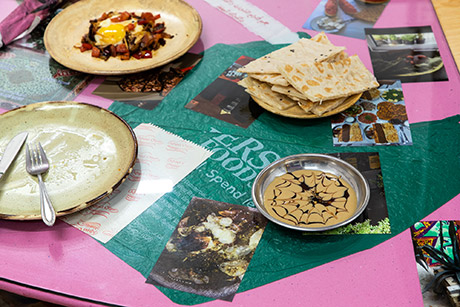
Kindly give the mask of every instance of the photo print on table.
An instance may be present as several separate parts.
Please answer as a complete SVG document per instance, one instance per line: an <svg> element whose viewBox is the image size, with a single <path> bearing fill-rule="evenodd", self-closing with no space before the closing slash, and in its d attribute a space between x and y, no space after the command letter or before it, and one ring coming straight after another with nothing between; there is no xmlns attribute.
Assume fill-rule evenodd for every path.
<svg viewBox="0 0 460 307"><path fill-rule="evenodd" d="M194 197L189 204L147 279L147 283L208 297L230 301L232 300L239 286L264 231L267 221L257 209Z"/></svg>
<svg viewBox="0 0 460 307"><path fill-rule="evenodd" d="M143 109L152 110L159 105L164 98L185 76L192 68L198 64L202 57L202 55L187 53L178 59L161 67L156 68L143 72L121 76L108 76L92 93L92 94L138 107Z"/></svg>
<svg viewBox="0 0 460 307"><path fill-rule="evenodd" d="M422 26L419 27L385 28L373 29L371 28L365 29L366 36L372 63L374 74L379 80L401 80L401 82L418 82L447 81L448 77L431 26Z"/></svg>
<svg viewBox="0 0 460 307"><path fill-rule="evenodd" d="M368 204L364 211L354 220L348 224L328 231L315 233L305 233L305 235L315 235L319 234L323 235L374 234L391 234L391 227L388 212L380 161L379 152L368 152L354 153L350 152L348 153L329 153L327 154L346 161L356 168L363 176L369 185L370 191L370 196Z"/></svg>
<svg viewBox="0 0 460 307"><path fill-rule="evenodd" d="M390 0L321 0L313 12L304 24L303 28L317 31L361 39L365 39L364 29L373 26L380 16Z"/></svg>
<svg viewBox="0 0 460 307"><path fill-rule="evenodd" d="M246 129L264 110L251 98L249 94L245 92L244 88L236 84L246 76L246 74L237 72L238 69L255 59L246 56L242 56L228 68L214 81L184 107Z"/></svg>
<svg viewBox="0 0 460 307"><path fill-rule="evenodd" d="M91 76L86 74L69 69L61 65L52 59L46 53L28 48L21 48L12 46L8 46L0 50L0 108L10 110L21 106L44 101L60 101L73 100L88 84L92 78Z"/></svg>
<svg viewBox="0 0 460 307"><path fill-rule="evenodd" d="M460 221L440 220L442 221L421 221L414 224L410 229L414 248L414 252L420 284L424 302L424 306L459 306L460 302L458 293L460 292L460 285L458 277L460 270L460 251L459 247L460 229Z"/></svg>
<svg viewBox="0 0 460 307"><path fill-rule="evenodd" d="M365 92L357 103L346 110L336 115L331 118L333 139L333 146L364 146L387 145L412 145L413 143L405 105L401 82L398 80L379 80L380 88Z"/></svg>

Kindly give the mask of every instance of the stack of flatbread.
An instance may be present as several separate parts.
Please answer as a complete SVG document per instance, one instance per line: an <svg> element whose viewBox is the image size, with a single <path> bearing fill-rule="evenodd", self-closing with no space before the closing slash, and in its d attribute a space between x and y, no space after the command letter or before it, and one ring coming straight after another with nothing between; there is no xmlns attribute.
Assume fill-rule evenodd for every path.
<svg viewBox="0 0 460 307"><path fill-rule="evenodd" d="M349 97L379 86L373 74L369 72L357 56L348 56L344 47L339 47L332 44L323 32L309 39L301 39L295 43L275 51L251 62L238 70L239 72L246 73L247 77L239 82L255 100L259 100L280 111L296 107L300 107L305 113L319 117L341 106Z"/></svg>

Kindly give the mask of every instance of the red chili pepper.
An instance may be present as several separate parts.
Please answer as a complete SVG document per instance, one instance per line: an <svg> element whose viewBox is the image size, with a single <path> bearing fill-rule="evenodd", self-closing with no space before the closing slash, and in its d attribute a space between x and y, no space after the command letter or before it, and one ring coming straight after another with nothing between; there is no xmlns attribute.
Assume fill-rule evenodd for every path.
<svg viewBox="0 0 460 307"><path fill-rule="evenodd" d="M148 23L148 20L144 19L139 19L137 23L140 25L143 25Z"/></svg>

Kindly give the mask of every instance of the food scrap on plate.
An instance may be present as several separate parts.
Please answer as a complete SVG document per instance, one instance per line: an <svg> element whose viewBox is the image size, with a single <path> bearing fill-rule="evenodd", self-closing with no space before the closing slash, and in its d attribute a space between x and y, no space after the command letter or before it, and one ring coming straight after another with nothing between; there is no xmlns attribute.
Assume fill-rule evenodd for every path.
<svg viewBox="0 0 460 307"><path fill-rule="evenodd" d="M316 117L328 116L342 111L340 107L349 102L349 98L354 95L360 95L365 91L378 87L379 85L372 73L368 70L356 55L350 56L344 51L345 47L334 46L323 32L310 39L302 39L295 43L275 51L251 62L237 70L248 75L238 83L259 103L264 103L279 111L284 111L294 108L300 108L306 114Z"/></svg>

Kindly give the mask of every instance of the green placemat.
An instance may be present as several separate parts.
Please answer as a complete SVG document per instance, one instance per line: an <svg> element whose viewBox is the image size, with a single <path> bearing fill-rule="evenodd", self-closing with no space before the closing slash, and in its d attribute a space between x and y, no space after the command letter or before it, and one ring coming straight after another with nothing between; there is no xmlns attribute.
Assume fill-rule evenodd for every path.
<svg viewBox="0 0 460 307"><path fill-rule="evenodd" d="M460 193L460 137L460 115L442 120L411 125L414 146L384 146L368 148L333 148L330 119L306 120L295 120L284 118L265 112L247 130L184 108L187 103L199 93L240 56L258 57L280 47L264 42L254 42L239 45L216 45L205 51L201 62L162 102L155 110L148 111L116 102L109 108L125 119L134 127L143 122L152 123L214 151L214 155L175 186L174 190L161 198L104 246L131 266L147 277L192 197L196 196L225 202L252 206L250 194L253 176L267 164L280 157L298 153L327 153L351 151L356 152L379 151L392 232L392 235L352 235L314 236L292 231L269 223L242 282L238 292L248 290L372 247L403 231L435 210ZM164 288L159 289L175 302L182 304L198 304L212 299Z"/></svg>

